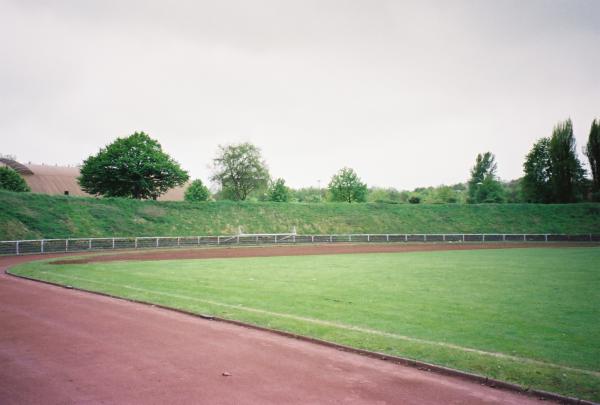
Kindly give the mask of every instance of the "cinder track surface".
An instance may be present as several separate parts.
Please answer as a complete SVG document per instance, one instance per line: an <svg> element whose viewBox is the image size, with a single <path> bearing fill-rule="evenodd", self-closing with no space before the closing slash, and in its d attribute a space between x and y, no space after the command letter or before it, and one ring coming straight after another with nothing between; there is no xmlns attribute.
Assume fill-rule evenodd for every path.
<svg viewBox="0 0 600 405"><path fill-rule="evenodd" d="M397 243L375 244L359 244L343 243L312 245L287 245L237 246L222 248L207 248L148 250L112 253L92 256L80 259L60 261L55 262L59 264L71 264L124 260L162 260L252 257L342 254L374 253L424 252L433 251L521 248L542 247L571 247L600 246L598 243L551 242L547 243L537 242L524 243L520 242L507 242L505 243Z"/></svg>
<svg viewBox="0 0 600 405"><path fill-rule="evenodd" d="M431 373L258 330L199 318L159 308L15 278L4 274L4 270L13 264L52 256L0 257L0 404L128 403L161 404L334 404L540 404L539 400L516 393L492 388L458 378ZM180 251L167 251L171 258L207 254L208 250ZM266 248L223 249L248 256L250 251L262 256ZM146 260L164 252L141 253Z"/></svg>

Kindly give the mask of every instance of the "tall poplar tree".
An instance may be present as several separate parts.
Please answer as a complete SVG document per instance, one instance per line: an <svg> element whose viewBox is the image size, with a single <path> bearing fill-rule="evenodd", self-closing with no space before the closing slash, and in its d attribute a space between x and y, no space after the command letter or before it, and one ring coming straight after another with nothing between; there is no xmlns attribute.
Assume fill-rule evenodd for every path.
<svg viewBox="0 0 600 405"><path fill-rule="evenodd" d="M569 119L557 124L554 129L549 144L549 152L551 172L551 183L553 198L554 202L563 203L569 203L577 201L583 182L585 173L577 156L576 151L575 139L573 135L572 121Z"/></svg>
<svg viewBox="0 0 600 405"><path fill-rule="evenodd" d="M600 121L595 119L592 123L587 144L585 148L585 153L589 161L592 177L592 190L595 200L600 200Z"/></svg>

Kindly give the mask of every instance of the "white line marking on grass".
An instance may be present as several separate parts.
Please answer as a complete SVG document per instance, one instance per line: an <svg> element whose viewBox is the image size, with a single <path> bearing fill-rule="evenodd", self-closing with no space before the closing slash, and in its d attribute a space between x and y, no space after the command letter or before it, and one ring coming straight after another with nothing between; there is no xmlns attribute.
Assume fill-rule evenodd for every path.
<svg viewBox="0 0 600 405"><path fill-rule="evenodd" d="M76 276L59 274L47 271L40 271L40 273L48 274L56 277L77 280L97 284L122 288L145 293L197 302L255 313L300 321L347 330L382 336L417 343L443 347L465 352L505 359L534 365L551 367L600 377L600 372L572 367L562 365L538 360L520 357L498 352L491 352L457 345L449 343L434 341L396 334L373 329L350 325L329 321L270 311L239 305L230 304L179 294L146 289L132 286L88 279Z"/></svg>

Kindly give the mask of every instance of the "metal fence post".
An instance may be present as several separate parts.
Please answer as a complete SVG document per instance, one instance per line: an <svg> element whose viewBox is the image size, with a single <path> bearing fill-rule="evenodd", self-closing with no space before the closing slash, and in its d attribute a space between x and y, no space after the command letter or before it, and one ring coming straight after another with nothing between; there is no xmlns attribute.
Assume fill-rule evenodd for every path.
<svg viewBox="0 0 600 405"><path fill-rule="evenodd" d="M221 244L220 243L220 236L217 236L217 245Z"/></svg>
<svg viewBox="0 0 600 405"><path fill-rule="evenodd" d="M69 244L68 242L70 241L67 239L65 239L65 252L68 252Z"/></svg>
<svg viewBox="0 0 600 405"><path fill-rule="evenodd" d="M138 247L138 238L136 237L134 241L134 248L137 249Z"/></svg>
<svg viewBox="0 0 600 405"><path fill-rule="evenodd" d="M16 255L19 255L20 254L19 249L19 247L20 241L16 241Z"/></svg>
<svg viewBox="0 0 600 405"><path fill-rule="evenodd" d="M424 234L424 242L427 242L427 234Z"/></svg>
<svg viewBox="0 0 600 405"><path fill-rule="evenodd" d="M546 242L548 242L548 234L546 234L544 235L545 241Z"/></svg>
<svg viewBox="0 0 600 405"><path fill-rule="evenodd" d="M112 248L114 251L115 247L115 238L112 238Z"/></svg>
<svg viewBox="0 0 600 405"><path fill-rule="evenodd" d="M311 235L311 243L314 243L314 235Z"/></svg>
<svg viewBox="0 0 600 405"><path fill-rule="evenodd" d="M353 241L352 240L352 235L351 234L347 235L349 236L349 242Z"/></svg>
<svg viewBox="0 0 600 405"><path fill-rule="evenodd" d="M156 246L158 249L159 245L159 237L156 237Z"/></svg>
<svg viewBox="0 0 600 405"><path fill-rule="evenodd" d="M389 242L389 234L386 234L386 242Z"/></svg>
<svg viewBox="0 0 600 405"><path fill-rule="evenodd" d="M370 242L370 234L367 234L367 242Z"/></svg>
<svg viewBox="0 0 600 405"><path fill-rule="evenodd" d="M41 253L44 253L44 242L46 241L42 240L41 241Z"/></svg>
<svg viewBox="0 0 600 405"><path fill-rule="evenodd" d="M177 240L177 246L180 247L180 237L178 237Z"/></svg>
<svg viewBox="0 0 600 405"><path fill-rule="evenodd" d="M88 249L91 250L92 246L92 240L90 237L88 240Z"/></svg>

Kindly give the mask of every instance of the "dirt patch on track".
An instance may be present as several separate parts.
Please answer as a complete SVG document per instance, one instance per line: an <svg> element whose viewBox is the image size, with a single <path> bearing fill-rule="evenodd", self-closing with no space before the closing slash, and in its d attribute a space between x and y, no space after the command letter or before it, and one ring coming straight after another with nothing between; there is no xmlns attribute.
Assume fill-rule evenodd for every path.
<svg viewBox="0 0 600 405"><path fill-rule="evenodd" d="M280 246L226 247L183 249L174 249L155 251L147 251L125 252L110 254L104 254L77 259L70 259L55 261L52 264L80 264L96 262L121 261L140 261L224 258L286 256L377 253L422 252L436 251L467 250L548 247L585 247L600 246L594 243L511 243L448 243L374 244L341 244Z"/></svg>

